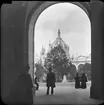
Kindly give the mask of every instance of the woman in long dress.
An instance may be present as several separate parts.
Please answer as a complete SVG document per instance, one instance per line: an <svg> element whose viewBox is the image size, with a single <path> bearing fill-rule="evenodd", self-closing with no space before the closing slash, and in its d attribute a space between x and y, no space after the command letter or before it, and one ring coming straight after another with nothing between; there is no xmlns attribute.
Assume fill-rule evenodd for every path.
<svg viewBox="0 0 104 105"><path fill-rule="evenodd" d="M75 88L78 89L80 88L80 78L78 74L78 71L75 78Z"/></svg>
<svg viewBox="0 0 104 105"><path fill-rule="evenodd" d="M87 88L86 84L87 80L87 78L84 72L81 77L81 88L83 89Z"/></svg>

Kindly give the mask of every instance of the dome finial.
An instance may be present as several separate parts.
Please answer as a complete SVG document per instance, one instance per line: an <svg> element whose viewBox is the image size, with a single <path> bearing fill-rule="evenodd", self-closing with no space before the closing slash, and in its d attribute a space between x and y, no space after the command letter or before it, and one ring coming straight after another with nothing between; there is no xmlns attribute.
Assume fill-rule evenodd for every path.
<svg viewBox="0 0 104 105"><path fill-rule="evenodd" d="M60 39L60 29L58 29L58 36Z"/></svg>
<svg viewBox="0 0 104 105"><path fill-rule="evenodd" d="M49 39L49 47L51 47L51 41Z"/></svg>
<svg viewBox="0 0 104 105"><path fill-rule="evenodd" d="M51 45L51 41L49 39L49 45Z"/></svg>

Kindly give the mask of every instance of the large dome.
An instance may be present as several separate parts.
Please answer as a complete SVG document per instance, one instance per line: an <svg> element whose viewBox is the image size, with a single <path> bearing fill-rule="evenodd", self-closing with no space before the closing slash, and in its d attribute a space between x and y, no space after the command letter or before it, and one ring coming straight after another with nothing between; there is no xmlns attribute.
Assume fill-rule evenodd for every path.
<svg viewBox="0 0 104 105"><path fill-rule="evenodd" d="M51 44L50 43L51 49L59 45L61 46L66 53L67 57L69 57L69 47L63 40L60 35L60 30L58 28L58 36L55 41Z"/></svg>

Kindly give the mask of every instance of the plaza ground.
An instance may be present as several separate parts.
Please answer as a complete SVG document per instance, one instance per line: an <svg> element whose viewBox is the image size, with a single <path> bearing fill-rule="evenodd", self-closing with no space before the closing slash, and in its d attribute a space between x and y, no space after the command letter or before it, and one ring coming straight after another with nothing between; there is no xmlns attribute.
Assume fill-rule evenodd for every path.
<svg viewBox="0 0 104 105"><path fill-rule="evenodd" d="M46 93L46 88L47 90L46 85L45 83L41 83L39 84L40 86L38 91L36 91L34 100L35 102L35 104L81 104L79 105L84 104L90 105L93 104L98 104L102 102L101 100L97 100L90 98L90 90L91 82L88 82L87 84L87 88L85 89L75 89L75 84L74 82L71 82L67 83L56 83L56 87L54 91L54 95L51 95L51 94L47 96Z"/></svg>

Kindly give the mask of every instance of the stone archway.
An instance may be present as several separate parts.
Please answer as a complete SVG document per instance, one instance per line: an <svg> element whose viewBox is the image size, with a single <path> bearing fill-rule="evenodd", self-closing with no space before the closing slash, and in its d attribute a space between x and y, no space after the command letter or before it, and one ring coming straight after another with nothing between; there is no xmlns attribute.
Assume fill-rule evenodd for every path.
<svg viewBox="0 0 104 105"><path fill-rule="evenodd" d="M36 17L34 18L37 19L39 15L39 14L49 6L53 4L57 3L59 2L36 2L38 3L34 2L30 2L28 5L27 11L26 22L26 30L30 29L29 28L29 23L32 16L34 12L36 13ZM103 90L102 89L101 86L103 85L99 82L97 83L100 85L100 89L98 86L96 86L96 80L98 81L101 81L102 76L100 73L99 76L101 76L101 78L98 78L95 80L95 76L96 77L94 73L96 73L99 71L95 70L97 71L93 71L91 78L92 80L91 89L91 93L90 93L92 98L101 98L103 97L102 92L99 91L99 95L97 94L95 90L99 89ZM77 5L78 5L80 8L82 4L83 6L81 7L84 7L83 10L86 9L88 12L89 19L91 20L90 14L91 10L90 12L90 6L93 11L93 14L94 14L92 18L95 20L95 21L98 19L94 19L96 17L93 17L97 14L94 12L95 11L94 7L93 3L74 3ZM93 27L92 30L92 34L91 34L93 38L96 38L96 40L99 40L97 37L97 34L95 34L95 33L94 28L95 30L97 26L98 27L97 23L95 22L92 22L91 26ZM95 64L99 63L95 61L97 60L102 61L100 60L99 60L100 56L98 56L98 59L93 56L94 54L96 55L94 51L92 55L93 57L91 58L93 58L92 61L96 63ZM93 49L91 49L95 51L94 43L96 43L96 41L91 40L93 44L91 45ZM97 3L94 3L96 6L97 4L98 3L99 7L100 9L100 3L102 6L101 8L103 8L103 5L102 3L97 2ZM100 68L101 66L101 64L97 64L100 65L96 67ZM94 70L95 69L96 69L93 64L95 63L92 64ZM98 48L99 50L96 51L102 51L100 50L102 49ZM100 46L101 44L102 43L97 44ZM37 20L35 20L34 24L36 21ZM96 23L96 27L95 28L95 25ZM99 29L98 32L100 32L99 30L101 29ZM102 35L101 33L100 35ZM94 35L95 35L96 35L95 37ZM97 52L99 53L101 52ZM27 32L26 33L27 35Z"/></svg>
<svg viewBox="0 0 104 105"><path fill-rule="evenodd" d="M40 2L38 7L36 9L35 6L36 6L35 3L32 9L29 10L31 10L30 13L27 11L27 15L26 19L27 17L26 22L26 35L28 32L28 40L27 38L28 42L28 46L29 46L27 50L28 54L28 62L29 60L28 64L30 65L30 72L29 72L32 78L34 78L34 67L33 69L34 65L33 67L34 59L34 48L33 44L34 40L33 42L34 38L34 32L35 24L40 14L47 8L52 5L59 3L69 3L67 2ZM89 18L90 16L90 15L87 10L81 3L75 2L71 2L71 3L76 5L83 9L87 15Z"/></svg>
<svg viewBox="0 0 104 105"><path fill-rule="evenodd" d="M29 62L28 62L30 66L30 74L32 77L33 79L33 75L31 74L34 74L33 70L33 66L34 58L33 60L34 54L31 52L34 52L34 50L33 46L34 48L33 44L34 34L34 30L35 24L40 14L47 8L52 5L59 3L69 3L67 2L55 2L57 1L53 2L54 1L50 2L40 2L38 7L37 8L36 10L35 7L35 3L34 5L30 12L32 12L30 14L27 12L27 14L28 18L27 16L26 23L27 21L26 27L28 27L27 30L28 28L29 32L26 30L27 31L29 35L28 34L29 38L28 36L29 39L28 42L29 44L29 48L28 46L29 50L28 48L29 57L28 58ZM86 8L80 3L78 2L71 2L71 3L76 5L83 9L87 15L89 18L90 16L90 15ZM29 14L29 17L28 15L28 14ZM29 25L29 27L27 26Z"/></svg>
<svg viewBox="0 0 104 105"><path fill-rule="evenodd" d="M26 3L22 5L22 2L18 2L16 1L15 3L3 5L1 6L5 8L2 8L2 16L3 16L2 20L2 24L1 28L3 29L2 36L2 40L3 44L2 48L1 52L2 50L2 68L1 70L3 75L0 75L4 78L1 78L3 82L2 88L2 101L5 102L3 99L4 98L9 95L9 91L11 90L11 86L13 85L16 80L17 75L19 70L23 70L25 63L27 66L28 62L28 32L30 20L32 15L41 5L42 4L46 2L39 1L41 2L33 1L34 2L28 1L23 1L26 2ZM91 22L92 34L91 32L92 52L91 56L92 60L92 66L91 64L92 70L91 79L92 81L90 93L90 97L97 99L104 99L104 84L103 78L104 76L103 63L102 63L104 59L102 59L102 48L103 50L102 44L103 40L101 40L103 35L103 26L103 21L102 23L104 16L104 4L100 1L95 1L97 2L92 1L90 2L81 2L80 4L84 6L86 9L88 11ZM10 50L10 49L14 49L15 44L18 47L15 47L17 51L16 53L18 60L16 60L14 59L15 55L14 50ZM8 64L12 61L11 65Z"/></svg>
<svg viewBox="0 0 104 105"><path fill-rule="evenodd" d="M34 30L35 24L40 14L47 8L52 5L59 3L64 3L62 2L41 2L37 5L39 6L37 6L34 4L33 8L29 7L32 8L30 10L30 14L27 10L26 25L26 29L25 33L27 34L28 38L25 40L27 40L29 45L28 49L26 49L28 53L28 62L29 60L28 64L30 65L30 72L29 72L33 80L34 76L34 67L33 69L34 65L33 67L34 57L33 59L34 55L34 48L33 44L34 36ZM83 5L79 3L74 2L72 3L78 6L83 9L88 17L90 17L90 14L88 14L87 10ZM28 39L29 37L29 41Z"/></svg>

